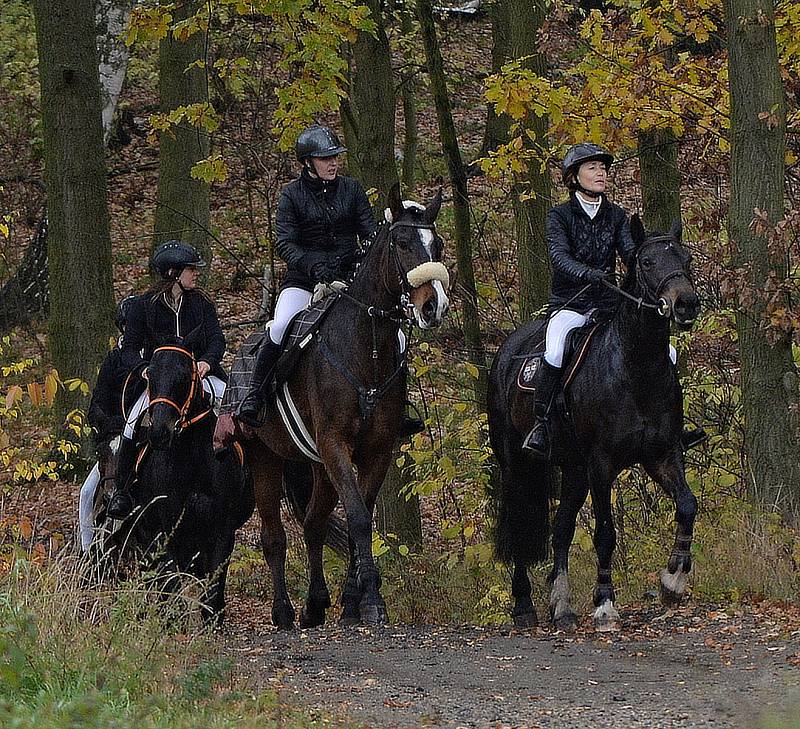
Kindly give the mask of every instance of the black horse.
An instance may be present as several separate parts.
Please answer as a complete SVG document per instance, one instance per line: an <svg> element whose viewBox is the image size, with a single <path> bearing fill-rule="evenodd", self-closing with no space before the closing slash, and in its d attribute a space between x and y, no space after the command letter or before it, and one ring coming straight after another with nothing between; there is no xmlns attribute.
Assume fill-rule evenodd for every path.
<svg viewBox="0 0 800 729"><path fill-rule="evenodd" d="M661 573L661 595L665 604L680 601L691 566L690 548L697 503L686 481L680 440L683 420L682 392L668 353L670 320L683 330L691 327L700 309L690 274L691 257L681 243L681 226L677 222L669 234L646 234L638 216L632 217L631 230L637 249L625 280L618 309L603 328L596 333L584 361L565 391L565 409L552 415L552 451L550 461L535 460L521 449L522 440L533 424L533 394L517 387L517 376L527 354L542 349L545 321L535 321L516 330L500 348L490 375L489 418L491 444L501 466L502 479L492 495L495 512L495 549L499 558L513 565L514 620L521 627L537 623L526 567L547 560L552 468L560 465L562 476L560 500L554 522L552 539L554 555L550 612L557 628L573 628L577 619L570 605L568 554L574 534L577 514L590 492L595 519L594 544L598 559L594 621L599 629L614 629L618 621L611 572L616 537L611 505L611 487L618 474L637 462L675 500L677 531L667 568Z"/></svg>
<svg viewBox="0 0 800 729"><path fill-rule="evenodd" d="M385 604L380 594L380 579L372 554L372 523L375 500L389 467L406 401L406 358L399 352L398 333L402 321L412 317L421 328L438 327L447 309L447 271L441 262L442 242L433 226L441 205L441 191L427 207L402 202L398 185L390 193L388 224L382 225L347 291L335 302L288 382L288 389L318 451L320 462L314 462L314 485L304 522L304 535L308 553L310 585L300 624L305 627L322 624L331 602L323 571L323 544L331 512L340 498L343 502L350 538L350 564L341 600L343 623L384 623L387 619ZM290 438L274 402L268 406L266 423L246 445L246 459L253 473L257 506L262 520L262 547L273 576L272 622L283 630L293 627L295 614L285 583L286 538L280 510L283 463L309 459Z"/></svg>
<svg viewBox="0 0 800 729"><path fill-rule="evenodd" d="M138 458L132 496L137 507L115 537L116 544L134 546L140 557L154 561L165 590L176 590L185 574L209 580L200 602L204 621L218 624L223 620L225 603L224 592L229 558L233 549L235 532L252 514L254 507L252 483L240 452L231 448L220 460L213 456L212 441L216 419L209 396L204 392L195 361L189 346L190 334L185 338L165 338L154 351L146 372L150 399L148 437Z"/></svg>

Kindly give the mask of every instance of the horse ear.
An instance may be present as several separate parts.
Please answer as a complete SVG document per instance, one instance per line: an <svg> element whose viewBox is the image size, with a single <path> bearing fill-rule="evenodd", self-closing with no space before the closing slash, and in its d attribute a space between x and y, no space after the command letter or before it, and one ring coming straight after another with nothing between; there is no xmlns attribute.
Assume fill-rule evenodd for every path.
<svg viewBox="0 0 800 729"><path fill-rule="evenodd" d="M389 223L395 222L400 219L405 209L402 200L399 182L396 182L389 191L387 200L388 206L386 213L386 218Z"/></svg>
<svg viewBox="0 0 800 729"><path fill-rule="evenodd" d="M643 225L638 213L634 213L632 217L631 216L630 227L631 235L634 243L637 248L643 243L646 237L646 233Z"/></svg>
<svg viewBox="0 0 800 729"><path fill-rule="evenodd" d="M442 188L440 187L436 195L424 210L423 218L427 224L433 224L439 213L442 202Z"/></svg>
<svg viewBox="0 0 800 729"><path fill-rule="evenodd" d="M671 227L670 234L675 240L678 244L682 244L682 224L679 218L676 218L673 222Z"/></svg>

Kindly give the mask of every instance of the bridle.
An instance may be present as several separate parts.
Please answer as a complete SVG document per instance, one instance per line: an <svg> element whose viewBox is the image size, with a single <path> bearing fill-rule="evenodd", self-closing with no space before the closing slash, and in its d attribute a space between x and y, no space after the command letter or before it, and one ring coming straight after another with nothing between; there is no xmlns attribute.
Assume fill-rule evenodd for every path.
<svg viewBox="0 0 800 729"><path fill-rule="evenodd" d="M166 397L158 397L149 401L148 410L158 403L164 403L175 409L178 413L178 419L176 423L176 429L181 432L208 415L212 411L210 407L194 417L189 418L188 414L198 388L202 389L195 359L193 353L184 348L172 345L158 347L153 350L153 354L164 351L173 351L178 352L190 358L192 366L192 373L189 393L183 404L179 405L171 399ZM149 382L148 384L148 396L149 394Z"/></svg>
<svg viewBox="0 0 800 729"><path fill-rule="evenodd" d="M654 303L645 301L643 297L636 297L613 284L603 280L604 285L637 304L637 308L647 308L655 310L658 315L669 318L673 309L670 304L661 294L665 286L671 281L682 276L691 284L690 276L683 267L676 268L663 276L654 290L645 282L642 276L642 267L639 260L645 247L649 247L652 244L667 242L671 244L675 242L673 237L669 235L660 235L648 239L637 249L634 259L636 270L636 278L640 291L644 291L652 298Z"/></svg>

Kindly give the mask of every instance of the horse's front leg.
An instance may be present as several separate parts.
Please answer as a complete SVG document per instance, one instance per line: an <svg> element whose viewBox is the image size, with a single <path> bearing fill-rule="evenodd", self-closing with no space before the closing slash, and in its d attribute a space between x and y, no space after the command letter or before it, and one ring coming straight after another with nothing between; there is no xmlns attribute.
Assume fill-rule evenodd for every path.
<svg viewBox="0 0 800 729"><path fill-rule="evenodd" d="M577 617L572 608L568 572L569 551L575 532L577 515L585 501L589 488L585 467L579 466L564 466L562 470L562 481L561 498L554 522L552 539L554 555L554 565L550 578L551 584L550 606L551 619L557 629L564 630L573 630L577 624Z"/></svg>
<svg viewBox="0 0 800 729"><path fill-rule="evenodd" d="M592 484L592 503L595 520L594 544L597 557L597 579L593 595L595 609L593 617L595 628L599 631L619 630L620 616L614 605L615 596L612 578L612 564L613 554L616 544L616 534L612 511L611 494L613 480L605 478L603 480Z"/></svg>
<svg viewBox="0 0 800 729"><path fill-rule="evenodd" d="M372 504L368 505L359 489L354 470L351 454L345 452L341 445L334 443L332 438L328 438L318 444L320 453L333 483L343 504L346 515L355 563L357 583L361 596L359 607L361 622L367 624L382 624L388 621L385 604L380 594L380 577L372 555ZM384 460L377 456L375 461Z"/></svg>
<svg viewBox="0 0 800 729"><path fill-rule="evenodd" d="M674 500L676 508L676 537L666 569L662 570L660 578L660 588L661 600L664 605L673 606L679 604L685 592L688 576L692 566L691 549L694 522L697 510L697 501L686 480L682 453L676 449L661 461L644 464L647 472Z"/></svg>
<svg viewBox="0 0 800 729"><path fill-rule="evenodd" d="M325 621L325 610L331 606L330 594L325 579L323 565L323 549L328 527L328 520L337 500L336 492L322 467L318 466L314 468L314 487L303 525L305 541L307 547L309 570L309 588L305 606L302 612L300 626L306 628L322 625Z"/></svg>

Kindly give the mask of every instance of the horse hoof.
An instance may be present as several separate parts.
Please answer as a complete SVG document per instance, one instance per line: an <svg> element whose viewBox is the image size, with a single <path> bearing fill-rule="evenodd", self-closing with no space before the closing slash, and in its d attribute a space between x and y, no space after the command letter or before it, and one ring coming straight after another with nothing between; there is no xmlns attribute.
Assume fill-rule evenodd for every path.
<svg viewBox="0 0 800 729"><path fill-rule="evenodd" d="M338 621L340 625L345 626L356 626L360 624L360 616L358 612L354 613L348 611L342 613Z"/></svg>
<svg viewBox="0 0 800 729"><path fill-rule="evenodd" d="M660 579L660 597L662 605L666 607L674 607L680 604L683 598L687 581L687 574L679 568L675 573L671 573L666 569L662 571Z"/></svg>
<svg viewBox="0 0 800 729"><path fill-rule="evenodd" d="M362 605L360 608L360 616L362 624L375 626L388 624L388 617L385 606L379 605Z"/></svg>
<svg viewBox="0 0 800 729"><path fill-rule="evenodd" d="M325 621L325 613L323 609L321 612L304 610L301 611L300 626L301 629L314 628L323 625Z"/></svg>
<svg viewBox="0 0 800 729"><path fill-rule="evenodd" d="M527 612L529 613L515 614L513 617L514 626L518 628L533 628L538 626L538 619L535 612Z"/></svg>
<svg viewBox="0 0 800 729"><path fill-rule="evenodd" d="M295 613L294 609L290 607L288 610L284 608L273 608L271 616L273 625L282 631L292 630L294 627Z"/></svg>
<svg viewBox="0 0 800 729"><path fill-rule="evenodd" d="M572 612L568 612L553 619L554 627L558 630L568 632L574 632L578 622L577 615Z"/></svg>

